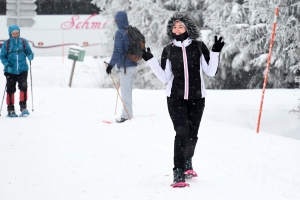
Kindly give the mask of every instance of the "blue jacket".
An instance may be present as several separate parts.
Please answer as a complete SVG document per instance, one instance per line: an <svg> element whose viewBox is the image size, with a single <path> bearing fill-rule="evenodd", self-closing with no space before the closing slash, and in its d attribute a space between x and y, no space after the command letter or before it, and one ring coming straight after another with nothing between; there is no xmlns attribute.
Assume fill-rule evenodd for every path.
<svg viewBox="0 0 300 200"><path fill-rule="evenodd" d="M118 68L123 67L124 67L124 58L125 60L125 67L136 67L138 63L130 61L127 57L125 51L129 50L128 49L129 42L128 35L125 29L129 27L129 25L127 15L125 11L120 11L116 13L115 18L118 29L115 34L114 48L112 57L109 63L109 65L113 66L113 68L116 64Z"/></svg>
<svg viewBox="0 0 300 200"><path fill-rule="evenodd" d="M25 52L24 50L24 46L21 37L13 38L11 34L12 31L17 30L20 32L20 28L16 25L13 25L8 28L9 37L10 37L8 48L9 47L8 51L7 52L6 45L7 41L4 41L1 50L1 61L4 66L4 72L5 72L18 75L19 74L24 71L28 71L28 65L26 60L26 56L30 56L32 60L33 56L33 53L29 45L27 40L24 39L24 40L26 47Z"/></svg>

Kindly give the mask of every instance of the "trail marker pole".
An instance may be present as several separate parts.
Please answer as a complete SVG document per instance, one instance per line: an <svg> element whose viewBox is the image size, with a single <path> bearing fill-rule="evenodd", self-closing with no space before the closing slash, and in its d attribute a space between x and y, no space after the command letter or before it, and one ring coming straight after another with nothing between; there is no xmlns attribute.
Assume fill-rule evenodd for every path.
<svg viewBox="0 0 300 200"><path fill-rule="evenodd" d="M259 110L259 114L258 119L256 132L259 133L261 117L263 104L265 92L267 82L269 67L270 67L270 63L272 51L274 40L275 33L276 29L277 18L279 13L279 8L277 7L275 11L275 16L272 31L270 43L269 52L267 62L264 78L263 88L262 93L261 101Z"/></svg>

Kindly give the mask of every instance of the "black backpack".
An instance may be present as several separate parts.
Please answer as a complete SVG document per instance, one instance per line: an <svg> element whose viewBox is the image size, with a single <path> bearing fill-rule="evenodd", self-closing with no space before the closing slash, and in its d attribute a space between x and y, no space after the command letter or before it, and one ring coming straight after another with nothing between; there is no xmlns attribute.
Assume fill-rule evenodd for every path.
<svg viewBox="0 0 300 200"><path fill-rule="evenodd" d="M142 58L143 50L145 50L145 38L143 34L135 27L129 26L126 30L126 31L128 35L129 42L128 51L125 51L126 55L132 62L136 62L141 60Z"/></svg>

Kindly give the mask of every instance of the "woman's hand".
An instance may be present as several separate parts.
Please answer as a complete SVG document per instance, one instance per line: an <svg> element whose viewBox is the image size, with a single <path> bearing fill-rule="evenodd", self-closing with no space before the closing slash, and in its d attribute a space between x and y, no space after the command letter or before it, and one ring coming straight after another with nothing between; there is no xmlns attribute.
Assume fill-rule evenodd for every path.
<svg viewBox="0 0 300 200"><path fill-rule="evenodd" d="M149 47L148 46L147 51L143 50L142 58L146 61L151 60L149 59L153 58L153 54L151 52Z"/></svg>
<svg viewBox="0 0 300 200"><path fill-rule="evenodd" d="M215 42L212 48L212 51L215 52L220 52L222 49L224 45L224 42L220 42L222 41L222 37L219 38L219 40L217 40L217 36L214 36L215 40Z"/></svg>

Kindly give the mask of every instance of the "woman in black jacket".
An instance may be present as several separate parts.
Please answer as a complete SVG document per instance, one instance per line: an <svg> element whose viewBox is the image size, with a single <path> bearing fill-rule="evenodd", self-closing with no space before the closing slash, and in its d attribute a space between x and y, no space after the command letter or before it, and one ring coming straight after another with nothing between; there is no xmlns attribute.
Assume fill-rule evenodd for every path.
<svg viewBox="0 0 300 200"><path fill-rule="evenodd" d="M162 82L167 83L166 92L168 109L176 134L174 144L174 165L173 172L174 178L172 187L184 187L189 185L185 182L185 178L190 178L198 176L192 166L192 159L198 138L197 135L205 105L205 101L206 91L203 76L203 72L212 77L216 75L219 62L219 54L224 45L221 37L218 41L215 35L215 43L210 53L204 43L195 39L200 38L200 32L193 18L186 13L181 12L177 12L169 19L167 27L167 33L172 43L166 46L163 50L161 58L161 65L153 56L149 48L143 53L143 58L148 64L153 72Z"/></svg>

